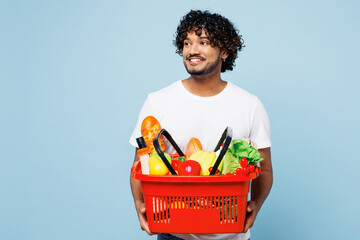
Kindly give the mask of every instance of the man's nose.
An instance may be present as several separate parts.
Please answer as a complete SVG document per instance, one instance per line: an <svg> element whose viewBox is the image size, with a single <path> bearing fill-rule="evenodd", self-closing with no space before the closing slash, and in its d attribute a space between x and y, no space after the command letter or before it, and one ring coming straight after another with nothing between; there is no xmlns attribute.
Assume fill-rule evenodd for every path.
<svg viewBox="0 0 360 240"><path fill-rule="evenodd" d="M191 45L190 54L192 55L199 54L200 49L199 48L199 44L195 43Z"/></svg>

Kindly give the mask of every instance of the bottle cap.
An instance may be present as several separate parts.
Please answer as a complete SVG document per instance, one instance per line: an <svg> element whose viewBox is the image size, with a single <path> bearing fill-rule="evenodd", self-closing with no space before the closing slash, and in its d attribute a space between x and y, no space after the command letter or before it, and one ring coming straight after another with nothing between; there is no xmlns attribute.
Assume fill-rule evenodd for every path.
<svg viewBox="0 0 360 240"><path fill-rule="evenodd" d="M144 155L149 153L148 149L146 148L140 148L142 149L138 149L137 152L139 156Z"/></svg>
<svg viewBox="0 0 360 240"><path fill-rule="evenodd" d="M140 149L144 148L148 147L147 146L143 137L142 135L141 137L137 138L136 139L138 146Z"/></svg>

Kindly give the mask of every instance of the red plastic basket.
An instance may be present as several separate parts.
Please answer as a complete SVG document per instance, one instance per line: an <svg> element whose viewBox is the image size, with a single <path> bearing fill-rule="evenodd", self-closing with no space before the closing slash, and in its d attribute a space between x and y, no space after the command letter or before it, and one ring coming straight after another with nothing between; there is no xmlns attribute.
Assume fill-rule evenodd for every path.
<svg viewBox="0 0 360 240"><path fill-rule="evenodd" d="M246 214L247 197L249 192L250 181L258 176L260 172L260 168L256 168L256 171L246 176L242 175L225 175L201 176L145 175L141 174L141 165L138 161L131 169L132 176L141 181L141 187L145 201L147 219L149 224L150 231L157 233L235 233L243 231Z"/></svg>

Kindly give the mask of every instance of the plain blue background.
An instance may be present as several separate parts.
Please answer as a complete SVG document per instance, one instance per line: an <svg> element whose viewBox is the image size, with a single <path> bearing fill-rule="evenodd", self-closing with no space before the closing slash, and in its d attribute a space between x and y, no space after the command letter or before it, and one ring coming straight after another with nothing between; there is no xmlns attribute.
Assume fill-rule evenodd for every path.
<svg viewBox="0 0 360 240"><path fill-rule="evenodd" d="M309 239L356 239L359 221L359 161L358 157L360 112L359 105L360 5L357 1L189 1L0 1L0 105L1 109L0 128L0 239L8 240L119 239L153 239L140 230L129 186L129 173L135 151L128 141L136 122L138 113L148 93L187 77L180 57L176 54L172 41L180 18L191 9L208 9L228 17L239 29L244 38L246 47L240 54L233 72L223 74L223 80L231 81L259 97L267 109L272 125L272 152L274 172L274 183L272 191L262 209L252 230L252 239L296 240Z"/></svg>

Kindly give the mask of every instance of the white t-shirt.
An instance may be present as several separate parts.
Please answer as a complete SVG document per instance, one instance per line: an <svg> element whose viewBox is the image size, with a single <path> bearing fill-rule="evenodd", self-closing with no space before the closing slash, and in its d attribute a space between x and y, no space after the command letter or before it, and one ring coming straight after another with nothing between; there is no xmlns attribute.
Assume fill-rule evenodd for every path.
<svg viewBox="0 0 360 240"><path fill-rule="evenodd" d="M141 136L141 123L146 116L153 115L160 123L161 127L167 130L183 152L185 153L188 142L193 136L199 139L204 150L213 151L226 127L231 127L233 131L233 139L249 138L258 145L258 149L271 147L270 134L270 125L268 116L263 105L257 97L238 87L230 82L228 82L224 90L215 96L207 97L201 97L193 94L186 90L181 81L177 81L170 85L160 90L149 94L140 112L135 129L129 141L135 147L137 147L136 138ZM250 238L250 232L243 234L209 234L203 235L199 234L195 235L191 234L173 234L187 240L192 240L199 239L203 240L222 239L229 239L244 240ZM166 152L170 154L175 153L174 149L165 137Z"/></svg>

